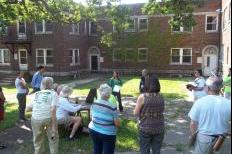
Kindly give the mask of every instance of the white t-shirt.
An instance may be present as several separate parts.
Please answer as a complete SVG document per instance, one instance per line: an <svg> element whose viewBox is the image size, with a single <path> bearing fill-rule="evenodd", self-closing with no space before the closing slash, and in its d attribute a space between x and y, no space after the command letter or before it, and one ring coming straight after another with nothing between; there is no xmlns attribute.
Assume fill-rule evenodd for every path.
<svg viewBox="0 0 232 154"><path fill-rule="evenodd" d="M32 118L36 120L42 120L46 119L51 118L51 108L52 106L56 106L58 100L58 96L56 92L52 90L43 90L36 93L35 92L35 97L31 105L33 105L30 107L34 108L32 110Z"/></svg>
<svg viewBox="0 0 232 154"><path fill-rule="evenodd" d="M26 85L26 83L24 79L25 78L21 78L20 80L20 78L16 78L15 83L15 84L17 91L18 94L23 94L27 93L27 90L23 88L22 88L21 84Z"/></svg>
<svg viewBox="0 0 232 154"><path fill-rule="evenodd" d="M207 95L206 91L204 89L206 82L204 78L202 77L200 78L196 78L194 82L194 84L195 84L197 88L203 88L203 90L199 91L193 91L193 94L196 99L202 98L203 97Z"/></svg>
<svg viewBox="0 0 232 154"><path fill-rule="evenodd" d="M193 106L189 114L189 117L194 121L198 123L198 129L199 133L207 135L221 135L228 132L230 127L229 122L231 119L231 101L219 96L209 95L207 96L202 98L197 101L196 102Z"/></svg>
<svg viewBox="0 0 232 154"><path fill-rule="evenodd" d="M59 97L59 101L58 102L56 114L57 120L64 119L62 118L66 118L68 117L70 112L74 113L75 112L76 112L81 109L81 105L77 105L77 104L70 103L68 99L63 97Z"/></svg>

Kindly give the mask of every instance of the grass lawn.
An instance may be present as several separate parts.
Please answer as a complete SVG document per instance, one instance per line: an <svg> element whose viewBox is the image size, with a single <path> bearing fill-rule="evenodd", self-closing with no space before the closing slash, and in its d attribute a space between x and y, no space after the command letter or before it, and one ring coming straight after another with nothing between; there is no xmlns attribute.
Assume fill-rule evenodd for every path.
<svg viewBox="0 0 232 154"><path fill-rule="evenodd" d="M137 125L136 121L129 120L125 119L122 119L122 127L118 129L117 148L116 146L117 151L138 151L139 149L137 137ZM181 99L185 98L187 95L185 88L185 86L188 80L187 79L175 78L176 79L160 78L161 87L161 91L166 100ZM77 153L77 151L80 153L87 154L91 153L92 145L90 138L86 135L82 135L76 142L68 142L61 135L60 144L60 153L67 153L65 154ZM139 77L122 77L124 84L121 91L123 96L132 97L137 97L139 94L139 88L138 90L140 79ZM0 124L0 132L3 130L14 126L18 116L17 109L17 104L6 104L6 120ZM100 84L104 83L109 79L105 78L100 79L91 83L80 86L74 89L74 94L72 95L79 96L87 96L90 88L98 88ZM33 146L31 141L29 141L26 143L19 149L18 154L33 153ZM8 95L13 94L17 91L12 87L4 87L4 93Z"/></svg>

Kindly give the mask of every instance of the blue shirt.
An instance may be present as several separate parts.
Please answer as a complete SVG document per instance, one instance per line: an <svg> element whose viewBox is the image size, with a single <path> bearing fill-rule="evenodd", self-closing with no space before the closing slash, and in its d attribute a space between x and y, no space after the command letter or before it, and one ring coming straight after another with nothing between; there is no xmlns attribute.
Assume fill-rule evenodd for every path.
<svg viewBox="0 0 232 154"><path fill-rule="evenodd" d="M219 96L209 95L198 100L193 106L189 114L189 117L198 124L198 129L199 133L206 135L221 135L228 132L230 127L229 122L231 119L231 101Z"/></svg>
<svg viewBox="0 0 232 154"><path fill-rule="evenodd" d="M100 99L96 101L97 102L93 104L91 108L92 120L90 124L89 123L89 128L99 133L106 135L116 135L117 128L116 127L114 123L114 121L118 119L118 117L117 108L112 104L107 101Z"/></svg>
<svg viewBox="0 0 232 154"><path fill-rule="evenodd" d="M35 73L32 80L31 84L33 88L40 88L43 77L41 73L39 71Z"/></svg>

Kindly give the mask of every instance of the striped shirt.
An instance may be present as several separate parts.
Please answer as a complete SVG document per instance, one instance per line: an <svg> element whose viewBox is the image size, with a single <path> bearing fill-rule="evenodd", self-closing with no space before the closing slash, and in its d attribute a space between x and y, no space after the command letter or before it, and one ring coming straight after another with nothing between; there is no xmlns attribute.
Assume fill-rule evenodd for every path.
<svg viewBox="0 0 232 154"><path fill-rule="evenodd" d="M92 105L91 110L92 120L90 124L89 123L89 128L99 133L106 135L116 135L116 131L117 131L114 121L118 119L119 117L118 118L117 108L112 104L107 101L100 99L99 99Z"/></svg>

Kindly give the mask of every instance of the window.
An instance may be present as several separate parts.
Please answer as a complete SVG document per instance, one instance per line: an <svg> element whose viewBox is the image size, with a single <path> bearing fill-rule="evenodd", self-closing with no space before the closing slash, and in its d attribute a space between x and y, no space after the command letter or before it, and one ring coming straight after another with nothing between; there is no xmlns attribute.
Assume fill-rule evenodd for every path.
<svg viewBox="0 0 232 154"><path fill-rule="evenodd" d="M52 22L46 21L48 22L42 21L40 22L36 22L35 25L35 33L38 34L44 34L47 33L45 34L52 33L53 29L53 25Z"/></svg>
<svg viewBox="0 0 232 154"><path fill-rule="evenodd" d="M54 63L53 58L54 60L53 55L53 50L51 49L37 49L36 52L36 64L38 65L53 66Z"/></svg>
<svg viewBox="0 0 232 154"><path fill-rule="evenodd" d="M7 27L5 26L0 26L0 35L6 35L7 33Z"/></svg>
<svg viewBox="0 0 232 154"><path fill-rule="evenodd" d="M184 64L192 64L192 49L188 48L173 48L175 49L171 49L171 64L183 65Z"/></svg>
<svg viewBox="0 0 232 154"><path fill-rule="evenodd" d="M138 61L141 62L147 62L148 60L148 49L146 48L142 48L138 49Z"/></svg>
<svg viewBox="0 0 232 154"><path fill-rule="evenodd" d="M133 18L131 19L129 19L128 22L128 28L124 31L127 32L135 32L135 19Z"/></svg>
<svg viewBox="0 0 232 154"><path fill-rule="evenodd" d="M124 59L125 57L123 53L122 49L118 48L116 49L114 49L113 52L113 61L120 61Z"/></svg>
<svg viewBox="0 0 232 154"><path fill-rule="evenodd" d="M70 25L69 34L74 35L79 35L79 24L72 24Z"/></svg>
<svg viewBox="0 0 232 154"><path fill-rule="evenodd" d="M70 61L69 59L70 65L76 65L80 63L79 56L79 49L70 49L69 52L69 57Z"/></svg>
<svg viewBox="0 0 232 154"><path fill-rule="evenodd" d="M137 52L133 49L126 49L125 52L126 53L125 57L125 61L128 62L135 62L137 59Z"/></svg>
<svg viewBox="0 0 232 154"><path fill-rule="evenodd" d="M206 16L206 32L217 32L218 30L218 16L216 15L208 15L210 16Z"/></svg>
<svg viewBox="0 0 232 154"><path fill-rule="evenodd" d="M92 36L96 36L97 34L97 23L95 22L89 22L89 35Z"/></svg>
<svg viewBox="0 0 232 154"><path fill-rule="evenodd" d="M20 37L26 37L26 22L19 22L17 23L17 27L18 37L22 38Z"/></svg>
<svg viewBox="0 0 232 154"><path fill-rule="evenodd" d="M3 64L8 65L10 62L10 54L9 50L5 49L0 49L0 65L5 65Z"/></svg>
<svg viewBox="0 0 232 154"><path fill-rule="evenodd" d="M192 32L193 31L193 27L187 27L177 26L173 26L172 29L173 32L178 32L176 33L181 32Z"/></svg>
<svg viewBox="0 0 232 154"><path fill-rule="evenodd" d="M231 20L231 2L229 5L229 20Z"/></svg>
<svg viewBox="0 0 232 154"><path fill-rule="evenodd" d="M148 18L139 18L139 30L140 32L144 31L148 31Z"/></svg>

